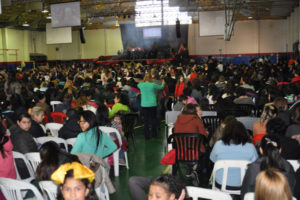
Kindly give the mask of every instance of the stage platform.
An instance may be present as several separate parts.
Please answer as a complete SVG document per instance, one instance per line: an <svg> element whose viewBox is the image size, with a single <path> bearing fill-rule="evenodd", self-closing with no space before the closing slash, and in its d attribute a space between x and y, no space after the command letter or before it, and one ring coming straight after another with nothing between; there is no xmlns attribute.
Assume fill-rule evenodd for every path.
<svg viewBox="0 0 300 200"><path fill-rule="evenodd" d="M100 61L96 61L96 63L104 65L113 65L120 64L120 63L126 66L133 64L139 63L154 64L163 64L167 62L171 62L174 58L169 58L167 59L141 59L125 60L108 60Z"/></svg>

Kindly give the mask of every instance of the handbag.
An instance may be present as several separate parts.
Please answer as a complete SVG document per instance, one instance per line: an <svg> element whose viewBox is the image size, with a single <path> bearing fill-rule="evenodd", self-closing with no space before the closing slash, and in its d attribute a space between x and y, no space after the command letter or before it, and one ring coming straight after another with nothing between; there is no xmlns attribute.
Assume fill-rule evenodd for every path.
<svg viewBox="0 0 300 200"><path fill-rule="evenodd" d="M171 165L175 164L176 158L176 151L177 150L173 149L170 151L161 159L160 164L165 165Z"/></svg>

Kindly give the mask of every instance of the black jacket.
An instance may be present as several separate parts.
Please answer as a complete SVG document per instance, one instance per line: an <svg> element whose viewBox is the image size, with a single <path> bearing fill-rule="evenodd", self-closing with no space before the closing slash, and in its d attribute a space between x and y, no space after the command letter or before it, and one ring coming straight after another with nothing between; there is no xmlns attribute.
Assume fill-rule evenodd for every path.
<svg viewBox="0 0 300 200"><path fill-rule="evenodd" d="M42 128L36 121L32 120L31 121L31 129L30 127L29 132L34 138L41 137L45 136L44 130Z"/></svg>
<svg viewBox="0 0 300 200"><path fill-rule="evenodd" d="M300 158L300 146L296 139L292 139L290 138L285 136L279 135L278 136L280 140L282 150L281 155L281 156L287 160L299 160Z"/></svg>
<svg viewBox="0 0 300 200"><path fill-rule="evenodd" d="M32 136L30 133L23 130L17 125L14 125L9 129L11 133L10 137L13 145L14 146L13 151L16 151L24 154L26 153L33 152L37 152L38 150L38 149L37 145Z"/></svg>
<svg viewBox="0 0 300 200"><path fill-rule="evenodd" d="M74 138L76 138L78 134L82 132L82 131L78 123L78 120L76 119L69 119L58 132L58 137L65 139Z"/></svg>
<svg viewBox="0 0 300 200"><path fill-rule="evenodd" d="M244 178L243 181L241 191L241 199L244 199L244 195L249 192L253 192L255 191L255 187L256 177L261 171L260 166L262 162L263 158L259 158L254 162L249 164ZM296 182L295 174L294 170L290 163L282 158L281 159L282 164L283 162L284 170L285 170L283 173L286 177L289 183L292 192Z"/></svg>

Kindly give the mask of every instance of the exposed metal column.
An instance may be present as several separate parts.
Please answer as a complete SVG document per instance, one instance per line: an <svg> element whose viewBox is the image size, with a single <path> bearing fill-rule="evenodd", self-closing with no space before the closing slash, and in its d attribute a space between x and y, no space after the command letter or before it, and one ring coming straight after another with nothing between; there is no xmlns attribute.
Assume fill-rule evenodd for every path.
<svg viewBox="0 0 300 200"><path fill-rule="evenodd" d="M241 0L234 0L234 4L233 5L231 4L232 0L224 0L225 18L225 31L224 38L226 41L230 41L231 37L232 36L235 23L237 17L237 13L238 13L240 9L242 4Z"/></svg>

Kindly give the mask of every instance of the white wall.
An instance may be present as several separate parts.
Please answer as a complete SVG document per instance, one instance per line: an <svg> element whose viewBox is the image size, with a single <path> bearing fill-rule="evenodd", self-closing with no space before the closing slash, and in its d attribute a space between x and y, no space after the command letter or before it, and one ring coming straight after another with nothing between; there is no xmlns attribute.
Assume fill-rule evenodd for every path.
<svg viewBox="0 0 300 200"><path fill-rule="evenodd" d="M60 60L83 59L92 59L107 55L117 55L118 50L123 50L123 46L121 38L121 33L119 28L115 29L108 29L86 30L85 33L86 44L81 44L79 31L72 31L72 43L68 44L58 44L46 45L46 33L37 31L28 31L4 28L0 29L0 30L0 62L14 62L18 61L25 62L30 60L29 55L32 53L38 53L47 55L48 60ZM8 51L2 49L10 49ZM16 49L18 50L11 50Z"/></svg>
<svg viewBox="0 0 300 200"><path fill-rule="evenodd" d="M294 10L286 20L288 24L288 36L287 41L288 51L291 52L293 51L293 45L296 41L300 41L300 20L299 7L298 7L294 9ZM300 4L300 1L299 2Z"/></svg>
<svg viewBox="0 0 300 200"><path fill-rule="evenodd" d="M259 53L284 52L286 51L287 35L287 29L288 25L286 20L251 20L247 21L237 21L234 28L234 33L230 41L225 41L222 36L213 36L199 37L199 31L198 24L189 25L188 42L188 46L190 55L199 55L220 54L219 48L220 50L221 48L222 54L236 54Z"/></svg>
<svg viewBox="0 0 300 200"><path fill-rule="evenodd" d="M121 38L121 33L119 28L115 29L103 29L89 30L85 30L85 38L86 42L85 44L81 43L80 39L80 35L79 31L72 31L72 44L59 44L47 45L47 54L49 60L59 60L82 59L92 59L97 58L100 56L113 55L117 55L118 50L123 50L123 46ZM57 51L56 49L60 49Z"/></svg>
<svg viewBox="0 0 300 200"><path fill-rule="evenodd" d="M296 41L300 39L300 20L299 9L295 9L295 12L285 20L265 20L257 21L253 20L247 21L240 21L236 22L233 35L230 41L224 41L223 36L213 36L199 37L199 31L198 24L189 25L188 40L188 46L190 55L203 55L220 54L219 48L222 54L235 54L283 52L292 51L292 44ZM3 28L0 30L0 62L25 61L29 61L29 53L39 53L47 55L49 60L91 59L98 58L99 56L112 55L116 55L118 50L122 50L123 48L120 29L108 29L86 30L85 35L86 43L81 45L79 31L72 31L73 42L69 44L46 45L46 36L45 32L17 30L13 29ZM6 51L1 50L2 49L18 49L17 56L14 50Z"/></svg>

